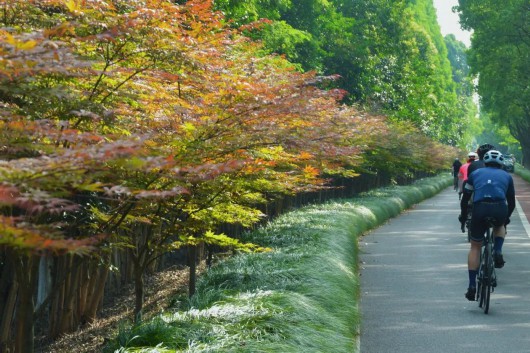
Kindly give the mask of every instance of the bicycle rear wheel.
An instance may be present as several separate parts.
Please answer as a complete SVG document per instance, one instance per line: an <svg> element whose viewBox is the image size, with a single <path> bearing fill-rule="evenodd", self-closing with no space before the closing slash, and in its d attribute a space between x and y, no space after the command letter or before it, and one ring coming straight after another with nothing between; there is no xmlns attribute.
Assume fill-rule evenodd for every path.
<svg viewBox="0 0 530 353"><path fill-rule="evenodd" d="M481 303L485 314L488 314L490 305L490 297L493 290L494 263L492 253L492 245L489 241L484 245L483 264L482 263L483 271L483 278L481 292ZM488 227L487 234L487 239L491 241L491 231Z"/></svg>
<svg viewBox="0 0 530 353"><path fill-rule="evenodd" d="M488 314L489 310L490 302L490 298L493 287L492 287L493 265L493 261L491 261L491 256L489 256L489 260L486 265L486 277L483 291L484 293L484 305L483 309L485 314Z"/></svg>

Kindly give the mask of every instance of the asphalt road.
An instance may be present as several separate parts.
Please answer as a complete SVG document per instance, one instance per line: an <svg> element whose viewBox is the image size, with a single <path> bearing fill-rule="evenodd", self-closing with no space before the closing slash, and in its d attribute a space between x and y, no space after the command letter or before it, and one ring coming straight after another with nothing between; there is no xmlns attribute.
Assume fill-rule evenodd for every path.
<svg viewBox="0 0 530 353"><path fill-rule="evenodd" d="M466 235L461 232L457 217L459 213L458 197L451 187L434 197L423 202L360 239L361 283L361 322L360 353L475 353L478 348L481 353L517 353L530 352L530 238L526 229L530 229L526 218L520 219L522 213L520 204L512 216L503 250L506 266L497 270L498 286L492 294L489 313L486 315L476 302L469 302L464 296L468 283L467 266L467 254L469 247Z"/></svg>

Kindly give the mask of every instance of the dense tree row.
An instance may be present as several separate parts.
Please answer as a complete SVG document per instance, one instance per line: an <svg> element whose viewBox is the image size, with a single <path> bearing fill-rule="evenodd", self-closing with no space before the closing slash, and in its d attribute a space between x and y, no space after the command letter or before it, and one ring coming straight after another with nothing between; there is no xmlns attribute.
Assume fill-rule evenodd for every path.
<svg viewBox="0 0 530 353"><path fill-rule="evenodd" d="M436 19L436 14L431 0L370 1L345 1L341 0L249 1L218 0L214 3L239 25L265 17L272 21L258 37L263 38L266 48L273 52L282 54L306 70L316 70L324 74L339 74L341 78L335 83L348 92L347 101L365 106L372 110L381 111L395 120L411 122L429 136L444 143L464 146L469 140L467 130L469 120L474 117L475 109L468 90L470 85L464 83L465 89L460 88L462 82L453 80L447 49ZM452 44L459 45L453 40Z"/></svg>
<svg viewBox="0 0 530 353"><path fill-rule="evenodd" d="M468 143L467 147L471 147L474 140L483 141L491 141L488 139L480 139L479 137L484 128L481 122L478 118L479 112L474 98L475 92L473 80L470 74L470 69L467 57L467 49L464 43L457 40L453 34L449 34L444 39L448 54L448 58L451 64L453 81L456 83L456 87L458 100L458 105L462 107L462 111L466 116L462 121L462 125L459 131L462 144Z"/></svg>
<svg viewBox="0 0 530 353"><path fill-rule="evenodd" d="M184 6L162 0L140 2L122 1L74 0L4 1L0 32L0 351L33 352L34 322L43 322L51 339L95 320L112 270L131 273L136 288L135 318L141 319L143 300L143 277L165 253L187 248L194 264L196 252L204 243L248 251L264 251L253 244L243 244L219 231L224 224L236 224L247 227L263 219L262 206L281 196L322 189L332 177L354 178L360 173L387 173L390 177L445 169L454 152L427 137L405 119L389 120L343 104L347 91L335 88L338 75L317 76L313 71L303 72L281 56L264 54L264 48L241 35L239 29L226 27L223 15L213 12L210 1L188 1ZM317 3L295 8L284 9L310 29L324 17L303 15L295 11L322 11ZM363 72L375 61L356 66L363 80L379 80L379 70ZM264 23L244 23L243 31L256 33ZM362 51L368 49L354 42L337 44ZM270 18L283 6L281 1L270 8ZM330 28L347 28L332 20ZM396 116L405 115L405 105L397 110ZM303 38L306 32L299 31L292 40ZM327 57L325 47L313 48ZM410 71L411 82L420 71ZM343 17L344 24L356 21Z"/></svg>
<svg viewBox="0 0 530 353"><path fill-rule="evenodd" d="M472 42L472 47L469 54L469 63L472 69L472 73L478 78L478 92L480 97L481 109L493 122L501 126L508 126L510 132L521 144L523 157L526 162L530 157L530 91L529 87L530 77L530 3L526 0L514 0L503 2L499 2L491 0L460 0L458 8L461 21L465 28L473 31Z"/></svg>

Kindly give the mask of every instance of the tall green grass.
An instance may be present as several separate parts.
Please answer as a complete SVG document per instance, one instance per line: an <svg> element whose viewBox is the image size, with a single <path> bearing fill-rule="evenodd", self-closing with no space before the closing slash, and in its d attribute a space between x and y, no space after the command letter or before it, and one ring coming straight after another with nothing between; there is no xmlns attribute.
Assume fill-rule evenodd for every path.
<svg viewBox="0 0 530 353"><path fill-rule="evenodd" d="M410 186L399 186L374 190L354 198L305 207L283 215L266 225L245 235L244 239L274 249L266 253L239 254L228 258L211 269L199 279L196 295L191 298L175 298L175 311L162 313L156 319L131 327L123 327L116 338L106 347L105 352L320 352L356 352L360 325L358 306L359 293L357 239L360 235L415 204L434 195L453 183L449 174L421 180Z"/></svg>

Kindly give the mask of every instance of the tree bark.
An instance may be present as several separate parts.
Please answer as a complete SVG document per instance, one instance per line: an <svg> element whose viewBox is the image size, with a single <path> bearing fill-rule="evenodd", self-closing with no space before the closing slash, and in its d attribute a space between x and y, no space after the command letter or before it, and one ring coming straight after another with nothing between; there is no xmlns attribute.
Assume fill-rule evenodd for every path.
<svg viewBox="0 0 530 353"><path fill-rule="evenodd" d="M73 331L77 326L79 320L77 318L76 305L77 295L79 288L79 272L80 266L75 266L74 262L81 260L74 255L67 255L66 267L66 271L68 271L64 290L65 290L63 309L61 313L59 335Z"/></svg>
<svg viewBox="0 0 530 353"><path fill-rule="evenodd" d="M18 285L14 278L15 271L14 264L13 252L7 249L3 252L2 259L3 266L1 267L0 278L0 352L7 352L13 348L12 336L13 318L15 310L18 289Z"/></svg>
<svg viewBox="0 0 530 353"><path fill-rule="evenodd" d="M10 289L7 298L3 305L4 309L2 313L1 319L0 330L0 352L7 352L11 349L13 344L12 339L12 335L13 315L15 311L18 288L18 284L14 282Z"/></svg>
<svg viewBox="0 0 530 353"><path fill-rule="evenodd" d="M77 313L77 317L79 318L80 324L85 324L84 318L84 314L86 309L88 293L88 288L90 281L89 270L90 272L90 260L83 262L82 266L80 267L80 271L79 275L80 279L79 287L77 309L76 307Z"/></svg>
<svg viewBox="0 0 530 353"><path fill-rule="evenodd" d="M135 323L141 323L143 306L145 299L144 277L150 262L149 253L150 253L149 240L152 235L152 227L148 226L140 226L134 230L132 235L135 239L136 247L130 254L132 259L135 288L135 302L134 319Z"/></svg>
<svg viewBox="0 0 530 353"><path fill-rule="evenodd" d="M189 296L190 298L194 295L196 290L197 270L197 265L196 261L197 257L197 247L195 246L189 246L188 249L188 254L189 276L189 287L188 285L189 292Z"/></svg>
<svg viewBox="0 0 530 353"><path fill-rule="evenodd" d="M57 338L60 332L61 318L64 303L65 291L66 262L65 255L56 259L55 263L54 280L55 282L53 287L55 292L55 294L51 304L50 312L49 327L49 336L52 338Z"/></svg>
<svg viewBox="0 0 530 353"><path fill-rule="evenodd" d="M524 116L518 119L514 119L510 121L509 126L510 131L513 136L518 140L521 146L522 154L522 161L520 161L523 166L526 164L526 161L530 161L530 136L528 133L530 126L530 112L525 111Z"/></svg>
<svg viewBox="0 0 530 353"><path fill-rule="evenodd" d="M34 353L34 312L35 308L34 301L34 295L36 290L39 260L36 256L20 254L17 262L18 264L15 269L15 273L16 279L19 285L18 296L18 304L16 309L17 313L17 320L15 326L15 337L14 352Z"/></svg>
<svg viewBox="0 0 530 353"><path fill-rule="evenodd" d="M110 254L103 259L103 265L96 263L93 275L93 282L91 279L91 285L89 288L89 292L88 299L82 321L85 322L92 323L96 319L97 315L97 311L102 300L103 299L105 286L108 276L110 269Z"/></svg>
<svg viewBox="0 0 530 353"><path fill-rule="evenodd" d="M37 299L36 305L38 311L41 304L42 305L45 304L46 299L50 294L51 288L51 275L49 267L50 259L48 256L43 256L40 258L39 265Z"/></svg>
<svg viewBox="0 0 530 353"><path fill-rule="evenodd" d="M135 323L141 322L142 318L142 314L143 306L145 298L144 289L144 268L139 261L139 259L135 259L134 263L135 267L135 302L134 319Z"/></svg>

